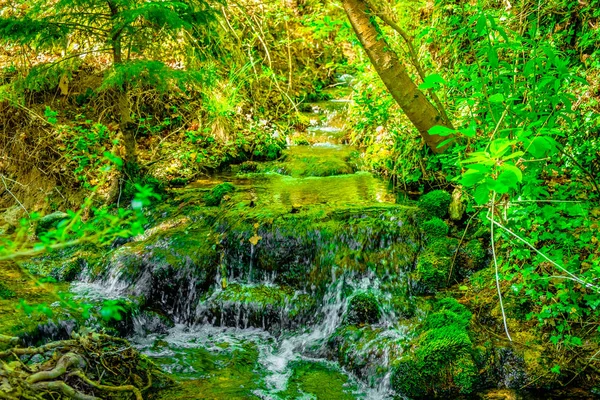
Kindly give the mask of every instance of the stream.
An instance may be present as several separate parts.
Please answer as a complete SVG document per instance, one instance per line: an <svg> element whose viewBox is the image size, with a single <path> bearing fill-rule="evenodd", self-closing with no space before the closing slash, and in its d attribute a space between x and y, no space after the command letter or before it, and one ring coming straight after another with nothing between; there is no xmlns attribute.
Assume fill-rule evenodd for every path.
<svg viewBox="0 0 600 400"><path fill-rule="evenodd" d="M398 204L386 184L371 174L359 171L359 155L355 148L344 143L343 119L346 100L310 104L306 116L311 122L305 144L290 144L284 158L275 162L244 165L228 173L208 177L178 190L172 204L164 204L152 213L153 225L145 234L113 249L99 269L85 271L71 289L76 295L91 302L118 298L137 310L121 330L135 346L181 384L154 395L152 399L364 399L379 400L400 398L393 388L393 366L418 334L412 328L428 314L413 295L427 290L410 278L422 246L420 230L414 221L415 206ZM235 185L236 191L224 197L225 205L217 208L198 205L209 191L225 181ZM515 386L522 380L507 359L491 379Z"/></svg>
<svg viewBox="0 0 600 400"><path fill-rule="evenodd" d="M193 293L182 301L189 309L182 314L181 310L173 313L175 324L167 327L144 314L136 316L130 341L165 370L182 380L184 389L196 394L181 398L218 399L247 398L272 399L392 399L388 372L389 349L380 350L378 337L364 343L364 353L369 354L369 348L377 349L376 368L364 367L366 379L360 379L332 359L330 338L343 324L352 293L380 290L381 283L376 274L331 270L330 283L309 311L315 314L296 321L289 315L303 312L295 303L304 304L298 297L315 296L319 291L312 288L291 291L286 288L286 299L277 311L268 298L255 302L227 298L227 290L222 288L222 277L218 274L207 296L199 301ZM370 174L356 171L349 160L358 156L355 148L343 143L343 113L347 103L344 99L310 104L308 136L312 145L290 145L286 155L288 162L262 174L248 176L228 174L197 181L185 190L209 188L222 181L228 181L273 206L307 208L318 206L362 207L394 204L394 198L384 183ZM87 299L126 298L131 295L132 285L123 279L122 265L116 262L102 277L72 284L72 291ZM254 265L252 253L246 271L227 277L229 288L235 286L246 293L280 291L275 272L261 275ZM389 307L373 327L389 342L397 343L395 352L401 352L400 346L407 333ZM144 287L143 278L135 281L137 287ZM168 394L163 398L171 398L180 394Z"/></svg>

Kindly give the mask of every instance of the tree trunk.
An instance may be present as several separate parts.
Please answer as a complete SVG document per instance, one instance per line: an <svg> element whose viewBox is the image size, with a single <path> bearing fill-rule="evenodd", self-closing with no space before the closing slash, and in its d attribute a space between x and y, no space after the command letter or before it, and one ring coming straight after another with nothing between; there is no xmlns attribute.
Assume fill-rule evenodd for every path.
<svg viewBox="0 0 600 400"><path fill-rule="evenodd" d="M432 105L411 79L397 55L390 47L371 20L367 5L361 0L342 0L343 6L356 34L376 71L393 97L406 115L419 132L427 145L436 153L442 153L447 146L438 148L439 143L449 138L447 136L431 135L427 132L435 125L446 125L437 109Z"/></svg>
<svg viewBox="0 0 600 400"><path fill-rule="evenodd" d="M125 150L124 171L131 178L136 174L138 169L137 162L135 132L136 127L134 122L131 118L131 107L129 101L126 81L122 88L118 89L117 98L116 111L119 116L119 126L123 136ZM110 38L110 42L112 46L113 58L113 65L118 65L123 63L121 40L121 36L123 27L113 32ZM110 10L111 17L115 18L119 12L118 5L113 0L109 0L107 3Z"/></svg>

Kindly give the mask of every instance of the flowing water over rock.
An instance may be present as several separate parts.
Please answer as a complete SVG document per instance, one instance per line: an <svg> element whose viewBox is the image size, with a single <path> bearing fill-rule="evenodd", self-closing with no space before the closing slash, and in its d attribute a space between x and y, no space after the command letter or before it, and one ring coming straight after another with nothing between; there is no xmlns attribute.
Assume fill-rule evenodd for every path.
<svg viewBox="0 0 600 400"><path fill-rule="evenodd" d="M134 318L130 332L131 340L162 367L185 381L180 391L191 390L200 398L323 399L391 399L389 372L390 355L399 355L409 333L400 323L398 309L409 309L406 272L414 262L420 238L411 226L413 208L397 205L384 183L367 173L357 171L358 151L343 143L338 113L344 113L345 101L313 104L315 122L308 132L320 140L311 146L290 146L283 161L261 166L262 170L201 180L180 191L181 201L195 203L207 190L226 180L238 188L225 209L200 208L178 220L168 214L143 236L114 250L98 270L87 272L87 281L74 284L71 290L88 299L125 298L141 310ZM349 330L360 332L356 348L349 342ZM340 351L345 354L344 362L337 362Z"/></svg>
<svg viewBox="0 0 600 400"><path fill-rule="evenodd" d="M141 236L115 246L100 262L89 265L82 281L72 284L72 292L93 301L112 299L124 305L131 315L116 328L182 384L160 395L165 399L391 399L410 392L423 399L438 391L448 399L473 391L479 383L513 381L519 386L528 378L522 374L513 380L514 368L478 370L478 366L498 358L494 350L475 350L467 329L472 313L453 299L431 299L415 296L443 286L448 270L458 275L481 264L486 256L479 242L468 242L458 254L456 268L451 263L458 240L442 237L423 244L423 230L417 226L421 211L415 206L397 204L385 183L359 169L360 154L353 147L343 144L343 126L339 125L345 102L313 104L313 145L290 146L283 159L272 163L242 165L230 173L210 177L178 190L172 198L149 213L153 225ZM217 192L219 207L209 206ZM508 353L517 362L522 360Z"/></svg>

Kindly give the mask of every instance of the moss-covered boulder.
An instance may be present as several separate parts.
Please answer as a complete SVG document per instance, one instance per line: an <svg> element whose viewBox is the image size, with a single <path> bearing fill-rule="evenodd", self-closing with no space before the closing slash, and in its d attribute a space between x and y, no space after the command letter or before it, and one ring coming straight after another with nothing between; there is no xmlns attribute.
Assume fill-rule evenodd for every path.
<svg viewBox="0 0 600 400"><path fill-rule="evenodd" d="M430 294L434 293L440 289L448 287L451 282L451 274L455 276L458 270L453 267L453 255L459 240L451 238L443 237L430 243L418 256L415 269L410 275L412 286L416 294Z"/></svg>
<svg viewBox="0 0 600 400"><path fill-rule="evenodd" d="M220 258L214 239L209 230L199 225L192 226L185 224L162 232L158 227L148 232L148 237L127 243L107 254L102 262L97 263L87 272L96 276L108 287L113 287L113 291L120 295L138 299L142 308L155 308L173 316L179 323L194 319L194 307L202 293L206 292L216 281Z"/></svg>
<svg viewBox="0 0 600 400"><path fill-rule="evenodd" d="M399 394L412 398L429 398L436 397L447 398L452 395L472 393L478 384L479 374L473 355L473 344L467 330L470 322L471 313L454 299L446 298L436 302L432 313L427 316L420 329L421 333L413 342L410 350L404 354L393 364L392 386Z"/></svg>
<svg viewBox="0 0 600 400"><path fill-rule="evenodd" d="M380 305L375 294L368 292L359 292L350 298L345 318L346 323L354 325L376 324L381 318L381 312Z"/></svg>
<svg viewBox="0 0 600 400"><path fill-rule="evenodd" d="M437 217L433 217L422 224L421 227L425 235L426 239L430 240L433 239L446 236L449 230L448 224L442 219Z"/></svg>
<svg viewBox="0 0 600 400"><path fill-rule="evenodd" d="M451 196L448 192L441 190L434 190L424 195L420 198L418 203L420 208L423 210L425 217L429 218L432 217L444 218L448 215L449 207L451 200Z"/></svg>
<svg viewBox="0 0 600 400"><path fill-rule="evenodd" d="M405 332L381 326L363 326L347 325L339 328L332 334L327 343L330 353L329 357L336 360L346 369L351 371L357 376L371 384L378 384L389 371L389 360L395 360L399 358L408 342Z"/></svg>
<svg viewBox="0 0 600 400"><path fill-rule="evenodd" d="M471 240L461 245L457 258L457 262L464 273L469 274L480 269L485 266L488 256L488 252L480 240Z"/></svg>

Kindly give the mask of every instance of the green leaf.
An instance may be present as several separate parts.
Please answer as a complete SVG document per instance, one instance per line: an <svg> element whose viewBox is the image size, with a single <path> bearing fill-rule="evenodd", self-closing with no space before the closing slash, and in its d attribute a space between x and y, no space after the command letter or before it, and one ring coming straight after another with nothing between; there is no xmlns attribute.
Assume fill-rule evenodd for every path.
<svg viewBox="0 0 600 400"><path fill-rule="evenodd" d="M520 151L518 151L502 158L503 161L505 161L518 157L522 157L520 156L524 155L524 152Z"/></svg>
<svg viewBox="0 0 600 400"><path fill-rule="evenodd" d="M489 195L490 191L486 185L481 185L479 186L478 186L474 193L474 198L477 204L479 205L483 205L489 202Z"/></svg>
<svg viewBox="0 0 600 400"><path fill-rule="evenodd" d="M469 169L463 174L461 179L460 182L463 186L467 187L471 187L480 182L485 176L485 174L475 170Z"/></svg>
<svg viewBox="0 0 600 400"><path fill-rule="evenodd" d="M492 141L489 148L492 157L497 158L501 157L509 148L510 146L515 145L516 141L503 138L499 138Z"/></svg>
<svg viewBox="0 0 600 400"><path fill-rule="evenodd" d="M445 126L439 125L438 125L429 129L428 133L431 135L447 136L455 134L456 131Z"/></svg>
<svg viewBox="0 0 600 400"><path fill-rule="evenodd" d="M500 187L495 190L501 193L507 193L509 189L513 188L517 188L520 181L518 176L511 170L504 170L498 177L497 182L499 182Z"/></svg>
<svg viewBox="0 0 600 400"><path fill-rule="evenodd" d="M502 103L505 99L504 95L500 93L495 93L497 94L492 95L489 97L489 101L492 103Z"/></svg>
<svg viewBox="0 0 600 400"><path fill-rule="evenodd" d="M523 175L521 170L517 167L514 165L505 163L501 165L501 168L505 170L505 171L509 171L513 173L517 178L518 183L522 182Z"/></svg>
<svg viewBox="0 0 600 400"><path fill-rule="evenodd" d="M443 84L447 84L447 82L438 74L433 74L426 77L425 78L423 83L419 85L419 89L423 90L430 89L437 89Z"/></svg>

